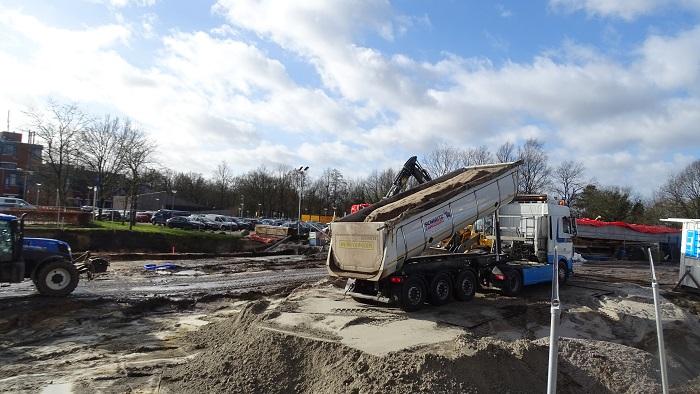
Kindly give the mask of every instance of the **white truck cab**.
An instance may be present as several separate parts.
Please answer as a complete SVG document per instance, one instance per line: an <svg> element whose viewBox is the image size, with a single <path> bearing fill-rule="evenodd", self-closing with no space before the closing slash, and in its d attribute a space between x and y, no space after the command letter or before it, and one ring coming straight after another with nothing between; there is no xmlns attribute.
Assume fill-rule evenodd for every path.
<svg viewBox="0 0 700 394"><path fill-rule="evenodd" d="M562 201L549 198L545 195L518 195L511 203L503 206L499 210L499 215L502 246L514 257L548 265L541 270L535 270L524 275L523 281L525 285L547 281L551 281L551 265L554 261L555 246L557 250L557 261L565 265L569 274L573 272L573 238L576 232L575 220L571 215L570 209Z"/></svg>

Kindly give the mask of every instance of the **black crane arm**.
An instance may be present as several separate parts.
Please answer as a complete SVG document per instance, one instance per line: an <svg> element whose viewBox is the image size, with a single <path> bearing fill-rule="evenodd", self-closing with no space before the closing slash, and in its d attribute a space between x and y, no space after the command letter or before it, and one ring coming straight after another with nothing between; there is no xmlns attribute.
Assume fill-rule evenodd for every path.
<svg viewBox="0 0 700 394"><path fill-rule="evenodd" d="M432 180L432 178L428 172L418 163L416 156L411 156L406 162L395 178L393 182L392 186L384 198L389 198L402 192L405 188L411 176L413 176L419 184L421 184Z"/></svg>

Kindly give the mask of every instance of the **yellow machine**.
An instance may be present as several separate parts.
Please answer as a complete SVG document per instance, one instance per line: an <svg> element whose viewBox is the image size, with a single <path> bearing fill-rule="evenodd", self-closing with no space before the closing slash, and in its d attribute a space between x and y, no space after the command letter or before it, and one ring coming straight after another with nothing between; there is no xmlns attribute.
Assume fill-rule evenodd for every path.
<svg viewBox="0 0 700 394"><path fill-rule="evenodd" d="M487 239L483 233L475 230L472 224L457 232L453 236L442 241L437 247L453 253L464 253L471 250L478 249L490 250L493 244L493 240Z"/></svg>

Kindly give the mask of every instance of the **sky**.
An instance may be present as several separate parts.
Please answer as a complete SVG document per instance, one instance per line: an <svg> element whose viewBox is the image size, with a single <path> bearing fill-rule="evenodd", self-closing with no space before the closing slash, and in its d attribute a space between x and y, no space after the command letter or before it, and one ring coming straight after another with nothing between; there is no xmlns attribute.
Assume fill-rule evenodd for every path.
<svg viewBox="0 0 700 394"><path fill-rule="evenodd" d="M76 104L95 117L111 114L131 119L158 144L158 165L178 171L196 171L209 177L223 160L238 174L260 166L310 166L310 175L318 176L327 168L338 168L348 177L367 176L373 169L398 168L412 155L422 156L441 145L463 148L485 145L494 152L505 140L518 144L533 136L544 142L552 166L569 159L584 162L588 178L602 185L630 187L642 197L648 197L673 174L700 157L700 0L641 0L443 1L219 0L215 1L163 0L0 0L0 120L9 109L12 130L27 130L26 109L43 107L49 100Z"/></svg>

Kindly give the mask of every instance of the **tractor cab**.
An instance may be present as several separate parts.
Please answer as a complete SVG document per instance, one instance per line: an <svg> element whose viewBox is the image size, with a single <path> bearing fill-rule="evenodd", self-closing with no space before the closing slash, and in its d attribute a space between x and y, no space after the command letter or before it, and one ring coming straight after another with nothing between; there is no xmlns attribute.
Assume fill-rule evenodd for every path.
<svg viewBox="0 0 700 394"><path fill-rule="evenodd" d="M6 283L8 282L12 283L21 282L25 276L25 265L22 258L23 244L22 234L20 222L17 217L10 215L0 214L0 282Z"/></svg>

